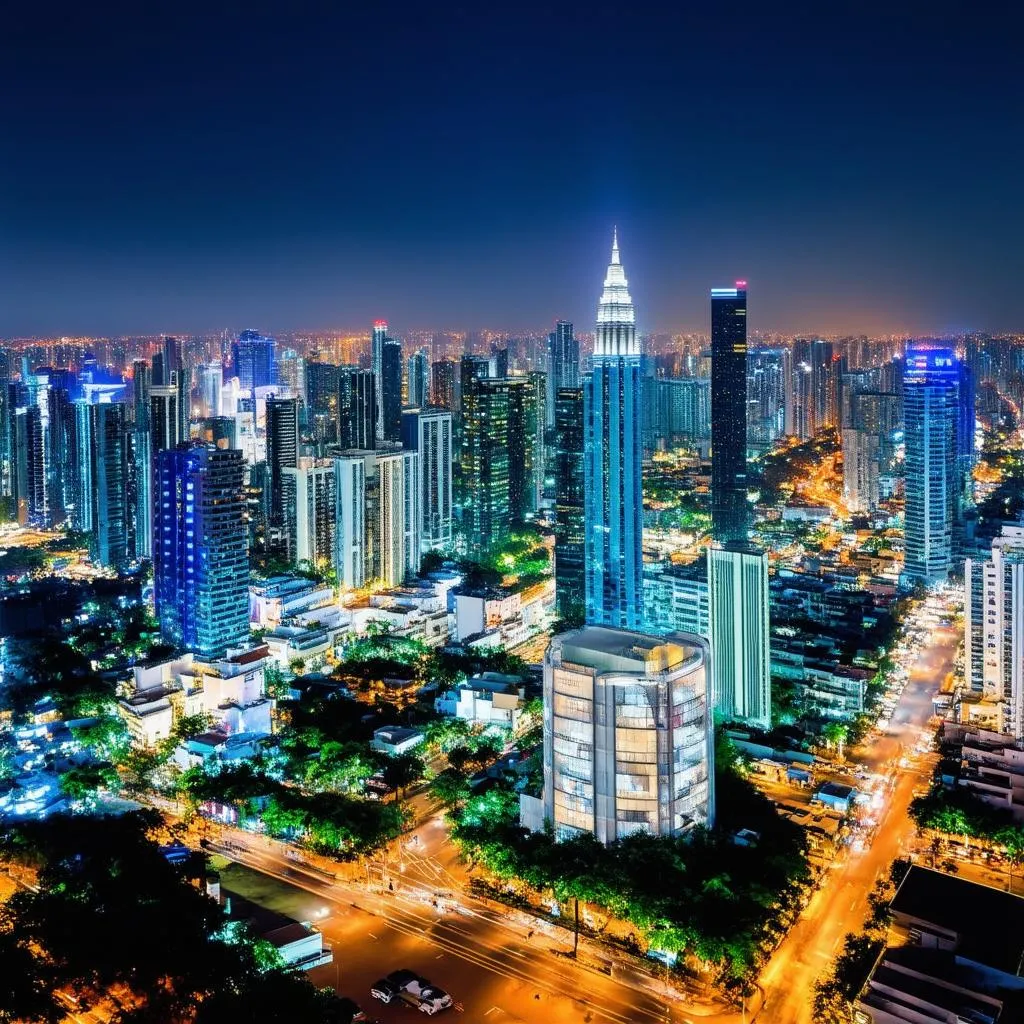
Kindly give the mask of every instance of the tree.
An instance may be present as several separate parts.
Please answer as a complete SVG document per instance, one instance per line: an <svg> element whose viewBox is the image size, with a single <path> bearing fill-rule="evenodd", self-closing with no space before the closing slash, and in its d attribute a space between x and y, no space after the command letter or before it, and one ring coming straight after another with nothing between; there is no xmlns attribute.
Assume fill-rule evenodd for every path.
<svg viewBox="0 0 1024 1024"><path fill-rule="evenodd" d="M460 808L469 798L471 793L469 784L465 776L450 768L439 773L430 783L431 792L444 803Z"/></svg>
<svg viewBox="0 0 1024 1024"><path fill-rule="evenodd" d="M99 790L108 790L115 791L120 788L120 778L111 764L99 763L73 767L60 774L59 781L61 792L73 801L83 801L93 798Z"/></svg>
<svg viewBox="0 0 1024 1024"><path fill-rule="evenodd" d="M834 746L837 750L837 759L842 761L844 756L844 746L849 731L847 726L840 722L833 722L827 723L822 731L822 735L831 750Z"/></svg>
<svg viewBox="0 0 1024 1024"><path fill-rule="evenodd" d="M398 803L402 803L403 793L406 788L422 778L425 770L425 765L423 759L414 753L407 752L394 755L388 758L383 767L383 777L386 784L396 790Z"/></svg>

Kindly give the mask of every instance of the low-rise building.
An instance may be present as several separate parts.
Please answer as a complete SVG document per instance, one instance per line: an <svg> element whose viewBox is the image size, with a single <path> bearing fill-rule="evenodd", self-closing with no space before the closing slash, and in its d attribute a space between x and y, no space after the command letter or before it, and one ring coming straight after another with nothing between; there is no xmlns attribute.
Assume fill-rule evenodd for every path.
<svg viewBox="0 0 1024 1024"><path fill-rule="evenodd" d="M997 808L1010 811L1018 821L1024 821L1024 742L1016 741L1012 735L990 731L980 728L945 723L943 729L943 742L959 745L961 765L957 784L969 790L977 797Z"/></svg>
<svg viewBox="0 0 1024 1024"><path fill-rule="evenodd" d="M410 752L424 742L425 738L424 734L418 730L399 726L387 726L375 730L371 744L372 748L393 756Z"/></svg>
<svg viewBox="0 0 1024 1024"><path fill-rule="evenodd" d="M518 726L525 700L525 685L521 677L491 672L485 672L465 680L435 698L435 710L441 714L459 718L468 722L486 727L494 725L515 730Z"/></svg>
<svg viewBox="0 0 1024 1024"><path fill-rule="evenodd" d="M920 1024L924 1022L970 1022L974 1024L1010 1024L1024 1019L1024 899L993 888L915 865L910 868L890 905L891 923L888 948L879 959L854 1005L857 1024Z"/></svg>
<svg viewBox="0 0 1024 1024"><path fill-rule="evenodd" d="M254 627L272 628L300 613L329 607L336 602L335 592L333 588L305 577L282 575L250 584L250 621Z"/></svg>

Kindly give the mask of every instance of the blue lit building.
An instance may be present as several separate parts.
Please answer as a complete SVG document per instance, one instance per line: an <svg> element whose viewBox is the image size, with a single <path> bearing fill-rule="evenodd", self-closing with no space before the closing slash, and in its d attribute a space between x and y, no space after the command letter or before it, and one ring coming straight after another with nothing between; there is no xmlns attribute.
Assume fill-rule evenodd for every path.
<svg viewBox="0 0 1024 1024"><path fill-rule="evenodd" d="M249 630L249 572L243 452L221 448L199 441L155 453L154 486L156 494L153 522L153 563L156 612L165 641L205 657L219 656L228 647L247 638Z"/></svg>
<svg viewBox="0 0 1024 1024"><path fill-rule="evenodd" d="M946 581L954 566L954 532L958 526L963 500L965 463L959 438L962 420L960 393L962 376L958 360L951 349L907 349L904 369L905 473L905 557L904 574L907 581L929 584Z"/></svg>
<svg viewBox="0 0 1024 1024"><path fill-rule="evenodd" d="M641 628L643 613L642 579L641 398L641 354L636 332L635 313L621 261L616 235L597 315L592 369L584 379L584 463L585 577L586 616L588 623L632 630Z"/></svg>
<svg viewBox="0 0 1024 1024"><path fill-rule="evenodd" d="M258 331L250 330L241 331L238 341L233 344L233 360L234 373L239 379L239 384L242 389L251 391L257 388L273 386L277 381L275 349L276 345L274 338L260 335Z"/></svg>

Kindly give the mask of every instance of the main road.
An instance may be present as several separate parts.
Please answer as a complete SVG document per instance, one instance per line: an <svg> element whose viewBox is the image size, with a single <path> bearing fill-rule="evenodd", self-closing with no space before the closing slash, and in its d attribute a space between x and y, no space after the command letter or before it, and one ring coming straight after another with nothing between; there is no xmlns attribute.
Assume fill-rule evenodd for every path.
<svg viewBox="0 0 1024 1024"><path fill-rule="evenodd" d="M850 757L884 780L880 788L885 800L872 841L859 851L851 847L840 856L798 920L777 949L759 979L766 1000L757 1019L764 1024L811 1024L814 983L827 969L838 952L847 933L859 931L867 918L869 896L878 878L888 873L891 862L908 850L915 829L907 813L914 791L929 784L935 761L934 755L917 756L914 749L924 735L933 712L932 699L953 667L958 641L952 632L933 632L917 659L889 724Z"/></svg>

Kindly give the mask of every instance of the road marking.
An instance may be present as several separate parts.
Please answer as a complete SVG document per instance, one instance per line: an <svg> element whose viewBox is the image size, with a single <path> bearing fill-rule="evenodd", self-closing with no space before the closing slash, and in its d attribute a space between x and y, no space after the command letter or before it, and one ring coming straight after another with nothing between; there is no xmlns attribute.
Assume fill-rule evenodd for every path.
<svg viewBox="0 0 1024 1024"><path fill-rule="evenodd" d="M371 932L367 932L368 935L375 940L378 940L378 936Z"/></svg>
<svg viewBox="0 0 1024 1024"><path fill-rule="evenodd" d="M490 1015L492 1013L497 1012L501 1012L500 1007L496 1006L493 1006L487 1011L484 1014L485 1017Z"/></svg>

